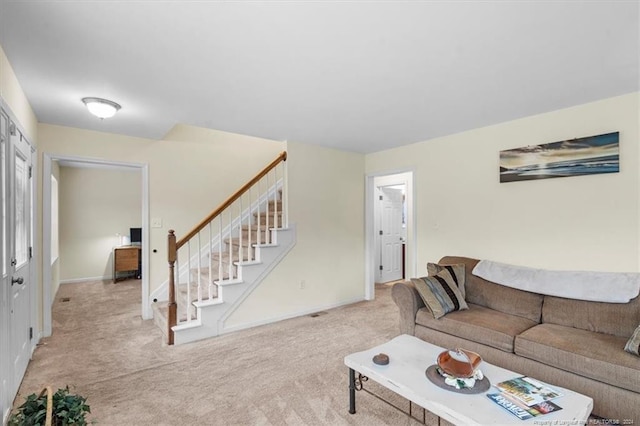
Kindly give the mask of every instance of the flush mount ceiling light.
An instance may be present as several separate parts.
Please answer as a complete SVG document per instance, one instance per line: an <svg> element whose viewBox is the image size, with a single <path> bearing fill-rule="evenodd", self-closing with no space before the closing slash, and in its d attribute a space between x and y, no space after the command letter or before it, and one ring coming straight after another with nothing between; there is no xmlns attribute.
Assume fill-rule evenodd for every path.
<svg viewBox="0 0 640 426"><path fill-rule="evenodd" d="M82 101L86 106L90 113L101 119L112 117L121 107L120 105L112 101L100 98L92 97L87 97L82 99Z"/></svg>

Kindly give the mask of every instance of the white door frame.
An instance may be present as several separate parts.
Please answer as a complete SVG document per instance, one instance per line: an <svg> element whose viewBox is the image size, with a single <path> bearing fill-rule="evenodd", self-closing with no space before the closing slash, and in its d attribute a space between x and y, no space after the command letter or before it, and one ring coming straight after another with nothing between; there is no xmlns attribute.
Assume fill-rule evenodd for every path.
<svg viewBox="0 0 640 426"><path fill-rule="evenodd" d="M416 260L417 256L417 238L415 222L415 192L414 179L415 171L411 169L396 170L370 173L365 176L365 300L371 300L375 298L376 256L376 226L374 218L375 206L375 191L377 186L398 185L404 184L406 189L407 217L407 229L405 271L407 277L415 277L417 272Z"/></svg>
<svg viewBox="0 0 640 426"><path fill-rule="evenodd" d="M142 178L142 258L141 313L142 319L152 319L152 314L149 302L149 188L148 164L109 160L43 153L43 211L42 215L43 237L42 283L43 287L43 336L50 336L52 332L52 321L51 310L53 299L51 280L52 280L51 255L51 181L52 161L56 160L75 163L87 167L94 167L120 169L124 168L141 170Z"/></svg>

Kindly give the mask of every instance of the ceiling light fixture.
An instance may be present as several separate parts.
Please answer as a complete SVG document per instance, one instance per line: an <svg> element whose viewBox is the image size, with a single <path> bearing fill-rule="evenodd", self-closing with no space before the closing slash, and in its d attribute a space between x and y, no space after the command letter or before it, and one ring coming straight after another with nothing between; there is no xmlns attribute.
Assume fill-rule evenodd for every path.
<svg viewBox="0 0 640 426"><path fill-rule="evenodd" d="M112 117L117 111L121 109L120 105L112 101L100 98L94 97L86 97L81 100L86 106L90 113L101 119Z"/></svg>

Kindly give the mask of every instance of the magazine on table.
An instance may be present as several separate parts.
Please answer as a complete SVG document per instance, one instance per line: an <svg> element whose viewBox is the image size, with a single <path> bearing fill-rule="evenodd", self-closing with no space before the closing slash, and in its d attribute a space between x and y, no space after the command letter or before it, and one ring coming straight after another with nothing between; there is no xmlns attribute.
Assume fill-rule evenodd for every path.
<svg viewBox="0 0 640 426"><path fill-rule="evenodd" d="M561 407L550 401L546 401L530 406L528 406L504 393L499 392L495 393L487 394L488 398L498 405L512 414L522 420L526 420L563 409Z"/></svg>
<svg viewBox="0 0 640 426"><path fill-rule="evenodd" d="M526 376L523 376L501 382L495 385L500 391L515 398L528 406L530 406L551 400L563 395L558 390L554 389L548 385Z"/></svg>

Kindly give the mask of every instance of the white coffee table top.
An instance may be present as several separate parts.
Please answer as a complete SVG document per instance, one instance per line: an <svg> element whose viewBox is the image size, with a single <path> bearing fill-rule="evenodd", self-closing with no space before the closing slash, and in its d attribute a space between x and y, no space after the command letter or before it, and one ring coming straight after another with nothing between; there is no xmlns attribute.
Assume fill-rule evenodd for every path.
<svg viewBox="0 0 640 426"><path fill-rule="evenodd" d="M498 392L493 386L486 392L472 395L456 393L439 388L426 377L425 372L428 367L436 362L437 355L446 349L436 346L410 335L401 335L382 345L346 356L344 360L345 365L444 419L457 425L498 425L515 424L530 425L558 421L556 424L583 424L578 422L586 422L593 407L593 402L591 398L554 385L552 385L564 395L552 401L562 407L562 410L528 420L520 420L490 400L485 394ZM480 368L492 384L523 375L490 364L483 361ZM391 360L385 367L373 364L372 357L379 353L386 353Z"/></svg>

